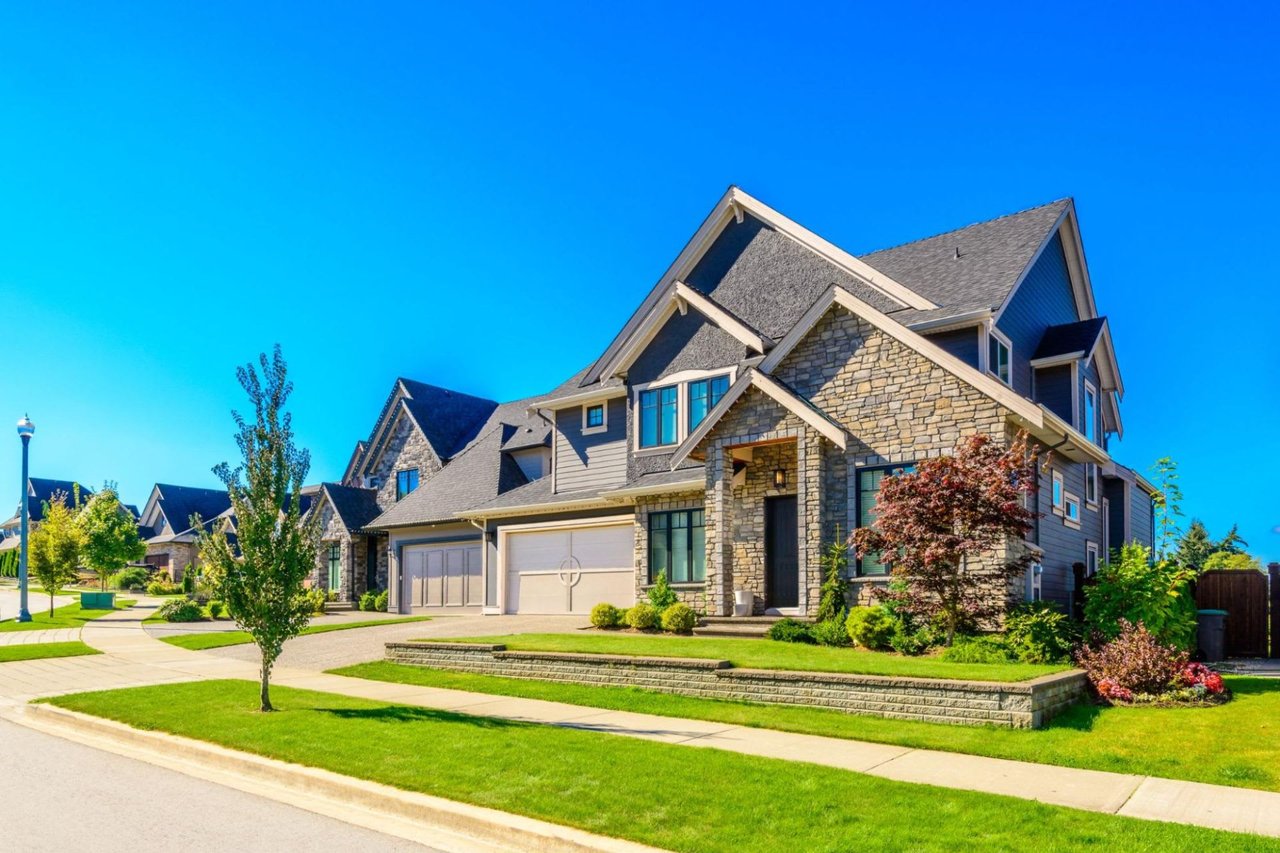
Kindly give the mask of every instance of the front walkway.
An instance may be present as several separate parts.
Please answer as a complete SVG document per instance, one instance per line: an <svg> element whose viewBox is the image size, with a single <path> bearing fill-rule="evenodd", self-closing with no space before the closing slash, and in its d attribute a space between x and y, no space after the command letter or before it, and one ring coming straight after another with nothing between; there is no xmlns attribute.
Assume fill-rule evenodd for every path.
<svg viewBox="0 0 1280 853"><path fill-rule="evenodd" d="M635 713L597 710L576 705L355 679L296 668L278 668L272 683L375 700L563 727L824 765L891 779L1005 795L1098 812L1280 837L1280 793L1268 792L899 747ZM256 666L249 662L180 649L150 638L141 627L141 619L151 611L137 607L92 621L83 629L82 640L106 653L100 656L14 663L0 665L0 702L23 702L35 697L90 690L215 678L257 678Z"/></svg>

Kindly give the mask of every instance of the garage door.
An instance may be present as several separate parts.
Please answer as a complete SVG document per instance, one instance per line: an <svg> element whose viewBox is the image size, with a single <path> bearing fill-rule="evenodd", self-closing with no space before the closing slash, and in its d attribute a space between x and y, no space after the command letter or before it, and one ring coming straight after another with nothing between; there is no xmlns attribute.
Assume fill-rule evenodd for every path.
<svg viewBox="0 0 1280 853"><path fill-rule="evenodd" d="M508 613L545 614L588 613L596 603L607 602L620 606L630 606L635 600L633 560L634 532L632 521L622 523L578 527L516 531L505 534L506 608Z"/></svg>
<svg viewBox="0 0 1280 853"><path fill-rule="evenodd" d="M463 606L480 606L483 602L481 567L481 548L479 544L440 545L417 545L404 547L405 579L405 601L411 608Z"/></svg>

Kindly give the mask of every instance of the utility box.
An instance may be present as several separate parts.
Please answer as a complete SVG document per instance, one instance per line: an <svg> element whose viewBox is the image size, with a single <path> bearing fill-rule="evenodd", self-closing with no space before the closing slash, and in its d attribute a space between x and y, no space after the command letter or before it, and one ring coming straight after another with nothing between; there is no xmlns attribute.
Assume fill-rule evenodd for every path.
<svg viewBox="0 0 1280 853"><path fill-rule="evenodd" d="M110 610L114 609L115 592L80 592L81 598L80 605L83 610Z"/></svg>

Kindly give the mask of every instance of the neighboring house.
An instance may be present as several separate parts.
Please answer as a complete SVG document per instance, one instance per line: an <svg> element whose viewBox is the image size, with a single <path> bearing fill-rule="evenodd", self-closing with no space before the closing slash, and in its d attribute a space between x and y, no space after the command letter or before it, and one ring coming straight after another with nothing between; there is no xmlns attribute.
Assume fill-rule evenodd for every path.
<svg viewBox="0 0 1280 853"><path fill-rule="evenodd" d="M55 495L63 494L69 506L74 502L76 489L79 489L80 500L83 505L95 492L74 481L31 477L27 480L26 499L30 524L32 529L44 519L44 503L51 501ZM17 549L20 544L19 538L21 521L21 503L11 517L0 524L0 550ZM132 507L125 507L133 512L136 518L136 509Z"/></svg>
<svg viewBox="0 0 1280 853"><path fill-rule="evenodd" d="M156 483L139 516L139 534L146 544L145 563L157 571L166 573L175 582L180 582L187 567L197 565L198 560L196 543L199 531L192 523L192 516L198 514L205 529L217 519L230 516L231 506L227 492L223 490L181 486Z"/></svg>
<svg viewBox="0 0 1280 853"><path fill-rule="evenodd" d="M755 612L812 614L817 608L822 545L874 521L874 503L883 477L949 451L965 436L984 432L1003 444L1023 429L1053 454L1030 505L1044 514L1026 541L1009 541L985 563L1030 551L1038 561L1026 577L1009 584L991 572L990 595L1005 601L1043 598L1069 604L1109 549L1131 539L1151 543L1153 486L1112 459L1108 447L1121 432L1120 403L1124 389L1108 323L1097 311L1072 200L1064 200L858 258L846 253L739 190L731 187L597 362L549 394L503 405L401 380L368 441L358 446L342 486L369 490L359 513L331 539L336 572L347 571L342 534L366 537L364 552L376 551L376 572L352 563L352 590L389 579L393 609L478 608L488 613L585 613L600 600L628 606L664 571L684 599L711 614L731 614L735 590L750 591ZM884 564L870 556L850 566L857 597L888 581ZM369 521L370 500L383 512Z"/></svg>

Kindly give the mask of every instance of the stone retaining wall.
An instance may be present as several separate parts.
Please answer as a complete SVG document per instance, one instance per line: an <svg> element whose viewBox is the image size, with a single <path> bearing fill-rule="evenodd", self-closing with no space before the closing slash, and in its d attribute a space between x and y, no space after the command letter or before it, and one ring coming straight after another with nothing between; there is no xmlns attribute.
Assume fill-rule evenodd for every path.
<svg viewBox="0 0 1280 853"><path fill-rule="evenodd" d="M386 643L386 658L393 662L461 672L597 686L637 687L656 691L713 699L817 707L867 715L953 724L985 724L1017 728L1036 728L1087 694L1084 673L1075 670L1017 683L985 682L734 668L727 660L666 658L543 652L509 651L502 645L431 642Z"/></svg>

